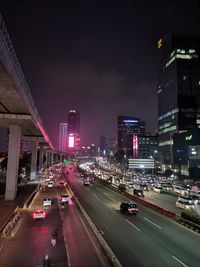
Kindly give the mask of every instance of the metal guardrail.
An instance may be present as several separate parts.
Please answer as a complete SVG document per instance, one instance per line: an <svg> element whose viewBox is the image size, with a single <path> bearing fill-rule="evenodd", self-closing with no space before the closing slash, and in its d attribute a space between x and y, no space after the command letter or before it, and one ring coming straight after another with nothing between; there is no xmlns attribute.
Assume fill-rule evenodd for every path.
<svg viewBox="0 0 200 267"><path fill-rule="evenodd" d="M187 227L187 228L191 228L190 229L200 233L200 224L197 224L193 222L183 218L182 217L177 215L177 221L181 224Z"/></svg>
<svg viewBox="0 0 200 267"><path fill-rule="evenodd" d="M126 192L122 192L118 189L109 184L105 181L100 179L97 180L101 182L101 183L110 188L114 191L116 191L120 193L122 193L129 198L130 198L143 205L171 219L183 225L188 228L197 232L200 233L200 225L197 224L191 221L187 220L183 218L179 215L175 213L160 207L144 200L144 199L138 197L130 194Z"/></svg>
<svg viewBox="0 0 200 267"><path fill-rule="evenodd" d="M14 229L16 225L20 219L22 215L21 212L18 212L14 214L3 230L2 233L3 236L6 237L10 235L13 236L12 232Z"/></svg>
<svg viewBox="0 0 200 267"><path fill-rule="evenodd" d="M38 185L37 187L32 193L29 197L24 203L23 208L28 208L31 203L35 197L36 195L39 191L41 187L41 185Z"/></svg>
<svg viewBox="0 0 200 267"><path fill-rule="evenodd" d="M148 202L141 198L130 194L126 192L122 191L121 191L115 186L114 186L106 181L97 177L96 176L96 180L112 190L118 192L118 193L122 193L129 198L130 198L149 208L150 208L159 213L167 217L172 219L177 222L185 226L190 229L200 233L200 225L197 224L191 221L187 220L183 218L179 215L174 212L167 210L149 202ZM163 193L174 195L181 195L177 193L177 192L165 190L165 192Z"/></svg>

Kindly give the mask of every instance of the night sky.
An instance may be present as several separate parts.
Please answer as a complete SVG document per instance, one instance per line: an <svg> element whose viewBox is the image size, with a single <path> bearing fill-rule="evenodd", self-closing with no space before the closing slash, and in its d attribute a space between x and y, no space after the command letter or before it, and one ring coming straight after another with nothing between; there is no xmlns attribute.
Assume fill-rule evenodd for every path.
<svg viewBox="0 0 200 267"><path fill-rule="evenodd" d="M155 135L157 126L157 85L159 61L157 43L159 38L171 32L176 32L186 34L193 34L200 33L199 6L199 0L122 0L79 1L59 0L52 1L48 0L18 1L0 0L0 9L5 21L36 106L46 130L52 142L57 146L58 142L59 122L66 122L69 109L74 108L80 111L81 117L81 144L85 145L93 143L99 145L99 135L105 135L108 139L117 136L117 115L126 115L138 117L146 122L146 130Z"/></svg>

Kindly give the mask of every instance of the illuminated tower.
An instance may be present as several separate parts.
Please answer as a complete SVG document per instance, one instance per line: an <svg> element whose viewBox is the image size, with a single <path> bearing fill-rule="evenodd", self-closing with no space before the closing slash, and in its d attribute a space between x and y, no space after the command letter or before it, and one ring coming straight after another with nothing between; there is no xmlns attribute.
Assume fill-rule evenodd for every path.
<svg viewBox="0 0 200 267"><path fill-rule="evenodd" d="M59 130L59 151L62 152L66 152L67 146L67 132L68 124L66 123L60 123Z"/></svg>
<svg viewBox="0 0 200 267"><path fill-rule="evenodd" d="M69 111L68 118L68 150L73 152L77 152L79 150L80 146L80 115L78 111L74 109L72 109Z"/></svg>
<svg viewBox="0 0 200 267"><path fill-rule="evenodd" d="M121 156L125 155L128 157L132 157L134 153L134 157L136 157L137 153L135 145L135 143L137 136L145 135L145 123L138 118L127 116L118 116L118 151Z"/></svg>
<svg viewBox="0 0 200 267"><path fill-rule="evenodd" d="M76 134L80 135L80 115L78 111L73 109L72 108L69 112L68 117L68 133L71 134Z"/></svg>
<svg viewBox="0 0 200 267"><path fill-rule="evenodd" d="M169 166L173 164L173 134L185 131L200 128L200 37L190 36L169 35L164 38L159 40L158 45L160 56L160 65L158 91L158 141L159 151L162 156L162 163Z"/></svg>

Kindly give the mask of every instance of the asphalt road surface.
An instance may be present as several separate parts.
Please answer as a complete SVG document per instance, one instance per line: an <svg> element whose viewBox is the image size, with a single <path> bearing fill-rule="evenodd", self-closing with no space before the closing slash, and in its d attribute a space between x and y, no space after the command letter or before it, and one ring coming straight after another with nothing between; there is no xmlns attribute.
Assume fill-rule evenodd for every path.
<svg viewBox="0 0 200 267"><path fill-rule="evenodd" d="M4 238L3 243L3 250L0 256L0 267L42 267L43 260L46 254L51 261L51 267L76 267L109 266L102 258L98 247L95 243L91 234L88 230L74 205L70 198L69 206L59 210L58 203L61 195L67 193L64 186L61 188L56 187L50 188L46 188L40 191L36 196L32 204L28 209L23 211L23 219L18 231L13 238ZM31 215L33 210L43 207L43 197L50 197L53 201L52 206L46 208L47 216L45 220L41 219L33 220ZM51 235L55 230L57 233L57 242L55 247L52 246L51 241Z"/></svg>
<svg viewBox="0 0 200 267"><path fill-rule="evenodd" d="M138 215L132 215L126 216L120 213L119 208L121 202L128 199L96 182L88 186L84 186L78 173L70 169L66 178L82 205L97 227L116 255L123 266L126 267L152 266L157 267L163 266L178 267L182 266L189 267L196 267L200 266L200 255L199 251L200 245L200 235L160 215L145 207L138 205L140 210Z"/></svg>

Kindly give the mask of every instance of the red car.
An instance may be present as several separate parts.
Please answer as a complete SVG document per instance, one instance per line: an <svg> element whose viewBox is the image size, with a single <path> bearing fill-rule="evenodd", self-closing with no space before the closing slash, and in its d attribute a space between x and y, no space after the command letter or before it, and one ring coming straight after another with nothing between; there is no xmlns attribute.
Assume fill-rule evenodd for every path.
<svg viewBox="0 0 200 267"><path fill-rule="evenodd" d="M45 219L46 217L46 211L44 210L36 210L32 212L32 217L34 220L37 219Z"/></svg>

